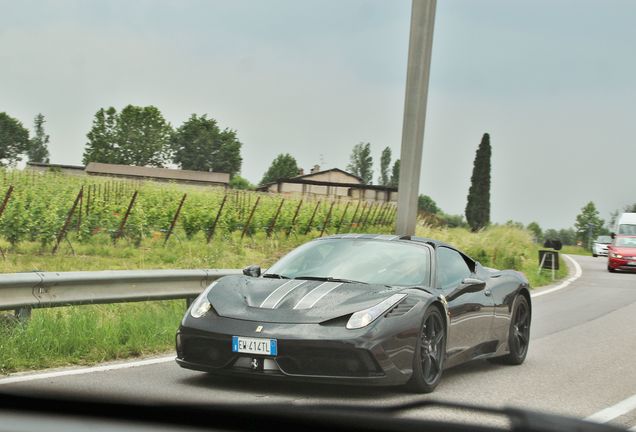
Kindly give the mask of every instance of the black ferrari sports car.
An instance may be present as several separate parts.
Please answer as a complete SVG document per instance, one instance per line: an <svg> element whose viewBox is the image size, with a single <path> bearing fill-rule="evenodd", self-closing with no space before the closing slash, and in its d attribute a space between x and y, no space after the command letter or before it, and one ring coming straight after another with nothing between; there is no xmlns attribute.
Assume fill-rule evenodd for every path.
<svg viewBox="0 0 636 432"><path fill-rule="evenodd" d="M240 275L223 277L211 284L189 307L176 335L177 363L185 368L213 373L276 377L331 382L388 385L407 384L418 392L431 392L438 384L444 369L470 360L486 358L511 365L524 362L529 346L531 307L528 282L524 275L512 270L496 270L484 267L454 247L435 240L408 236L345 234L317 239L298 247L262 273L258 266L250 266Z"/></svg>

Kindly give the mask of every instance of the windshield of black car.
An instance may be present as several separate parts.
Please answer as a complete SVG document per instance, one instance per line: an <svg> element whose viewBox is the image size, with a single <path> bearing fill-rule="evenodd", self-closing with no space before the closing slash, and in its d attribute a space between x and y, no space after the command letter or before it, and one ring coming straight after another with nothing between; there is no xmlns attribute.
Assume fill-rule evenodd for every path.
<svg viewBox="0 0 636 432"><path fill-rule="evenodd" d="M371 284L393 285L404 286L428 284L430 269L430 253L428 248L420 245L414 245L403 242L394 242L366 239L324 239L308 243L294 250L269 268L266 274L272 273L291 278L314 277L355 280Z"/></svg>
<svg viewBox="0 0 636 432"><path fill-rule="evenodd" d="M615 241L615 246L624 247L632 247L636 248L636 237L617 237Z"/></svg>

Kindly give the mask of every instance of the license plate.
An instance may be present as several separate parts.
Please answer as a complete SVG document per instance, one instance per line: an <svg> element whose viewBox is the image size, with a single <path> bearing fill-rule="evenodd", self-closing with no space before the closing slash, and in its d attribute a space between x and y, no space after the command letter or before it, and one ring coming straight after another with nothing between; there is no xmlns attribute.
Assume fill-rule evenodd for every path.
<svg viewBox="0 0 636 432"><path fill-rule="evenodd" d="M232 352L276 356L277 354L277 339L253 338L236 336L232 336Z"/></svg>

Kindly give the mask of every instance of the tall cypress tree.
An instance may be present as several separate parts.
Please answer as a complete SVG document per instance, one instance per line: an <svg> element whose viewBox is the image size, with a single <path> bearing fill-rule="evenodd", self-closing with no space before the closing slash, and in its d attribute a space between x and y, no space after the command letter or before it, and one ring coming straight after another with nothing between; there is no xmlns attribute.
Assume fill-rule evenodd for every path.
<svg viewBox="0 0 636 432"><path fill-rule="evenodd" d="M474 232L485 227L490 223L490 182L491 160L491 150L489 133L485 133L476 152L471 180L471 185L469 190L465 212L467 222Z"/></svg>

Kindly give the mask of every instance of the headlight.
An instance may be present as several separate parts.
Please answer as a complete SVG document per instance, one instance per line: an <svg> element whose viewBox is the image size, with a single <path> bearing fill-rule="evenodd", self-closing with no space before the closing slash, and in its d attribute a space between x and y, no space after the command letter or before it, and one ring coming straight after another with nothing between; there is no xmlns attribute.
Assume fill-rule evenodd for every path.
<svg viewBox="0 0 636 432"><path fill-rule="evenodd" d="M622 255L611 252L610 255L612 257L617 258L621 259L619 258L623 258L623 256Z"/></svg>
<svg viewBox="0 0 636 432"><path fill-rule="evenodd" d="M211 303L208 300L208 295L211 290L217 282L215 281L204 290L204 292L199 295L192 304L190 309L190 313L193 318L199 318L206 314L212 307Z"/></svg>
<svg viewBox="0 0 636 432"><path fill-rule="evenodd" d="M395 294L385 300L370 308L354 313L350 318L346 326L347 329L357 329L362 328L368 325L405 298L408 294Z"/></svg>

